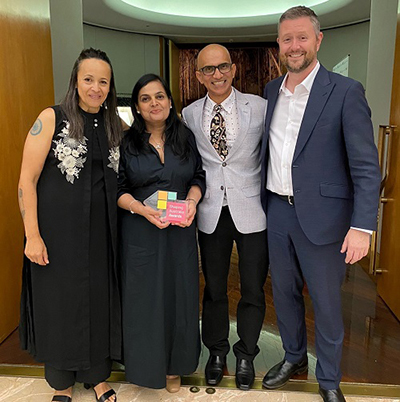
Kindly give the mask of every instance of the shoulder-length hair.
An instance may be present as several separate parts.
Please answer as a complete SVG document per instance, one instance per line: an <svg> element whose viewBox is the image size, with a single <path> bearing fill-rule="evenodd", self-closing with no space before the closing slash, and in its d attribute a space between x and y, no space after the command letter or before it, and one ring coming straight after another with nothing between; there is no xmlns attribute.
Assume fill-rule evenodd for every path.
<svg viewBox="0 0 400 402"><path fill-rule="evenodd" d="M146 133L146 124L142 115L138 113L137 108L139 97L139 93L141 89L150 83L156 81L160 82L171 102L170 114L166 120L165 135L165 144L168 144L171 148L174 154L178 156L183 160L188 157L189 149L189 145L187 139L187 133L177 114L176 107L171 92L167 83L163 78L155 74L145 74L138 80L133 89L131 99L131 108L134 119L133 123L126 136L127 137L128 147L131 145L139 152L145 150L149 150L149 146Z"/></svg>
<svg viewBox="0 0 400 402"><path fill-rule="evenodd" d="M72 69L69 85L66 95L61 103L61 107L67 118L70 124L70 136L78 140L82 140L84 136L84 120L79 108L79 97L77 89L77 78L80 65L84 59L98 59L104 61L110 66L111 72L110 88L106 99L103 105L104 110L103 112L105 128L108 140L110 146L115 147L119 145L122 134L122 127L120 119L117 113L117 100L114 76L113 70L111 62L106 53L98 49L89 48L82 50Z"/></svg>

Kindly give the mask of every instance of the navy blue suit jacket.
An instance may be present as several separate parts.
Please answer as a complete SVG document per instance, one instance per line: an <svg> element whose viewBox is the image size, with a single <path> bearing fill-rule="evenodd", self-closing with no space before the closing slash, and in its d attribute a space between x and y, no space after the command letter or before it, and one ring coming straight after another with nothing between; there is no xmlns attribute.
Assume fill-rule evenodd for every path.
<svg viewBox="0 0 400 402"><path fill-rule="evenodd" d="M298 136L292 166L292 178L296 213L303 231L312 243L319 245L342 241L351 226L371 230L376 230L380 182L381 178L377 152L374 140L370 112L362 86L359 82L328 71L321 65L312 87ZM268 148L270 126L280 87L284 77L280 77L267 84L264 90L264 96L268 101L265 133L263 139L261 152L262 158L262 177L261 198L265 212L267 205L266 179L269 153Z"/></svg>

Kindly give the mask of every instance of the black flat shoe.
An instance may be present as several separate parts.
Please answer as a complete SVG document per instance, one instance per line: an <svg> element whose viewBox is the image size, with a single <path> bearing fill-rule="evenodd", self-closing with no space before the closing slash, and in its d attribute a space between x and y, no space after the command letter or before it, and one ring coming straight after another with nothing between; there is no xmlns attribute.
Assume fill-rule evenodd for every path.
<svg viewBox="0 0 400 402"><path fill-rule="evenodd" d="M308 369L308 360L306 357L304 360L298 363L291 363L286 360L282 361L270 369L263 379L262 384L264 388L271 389L276 389L281 387L287 383L292 376L296 375L306 373Z"/></svg>
<svg viewBox="0 0 400 402"><path fill-rule="evenodd" d="M253 362L245 359L237 359L236 372L235 376L236 382L237 387L241 390L247 391L251 388L254 382L255 375Z"/></svg>
<svg viewBox="0 0 400 402"><path fill-rule="evenodd" d="M52 399L52 402L71 402L72 400L72 398L68 396L62 395L54 395Z"/></svg>
<svg viewBox="0 0 400 402"><path fill-rule="evenodd" d="M320 387L319 388L319 393L323 399L324 402L346 402L346 401L342 392L340 388L333 390L326 390Z"/></svg>
<svg viewBox="0 0 400 402"><path fill-rule="evenodd" d="M214 355L210 355L207 363L205 369L205 375L206 381L208 385L216 385L222 380L223 376L223 372L226 365L226 356L222 357Z"/></svg>
<svg viewBox="0 0 400 402"><path fill-rule="evenodd" d="M87 389L93 388L94 393L95 393L97 402L106 402L110 397L114 395L116 396L113 402L117 402L117 398L116 393L112 388L104 393L100 396L98 397L96 392L94 389L98 384L90 384L84 383L84 388Z"/></svg>

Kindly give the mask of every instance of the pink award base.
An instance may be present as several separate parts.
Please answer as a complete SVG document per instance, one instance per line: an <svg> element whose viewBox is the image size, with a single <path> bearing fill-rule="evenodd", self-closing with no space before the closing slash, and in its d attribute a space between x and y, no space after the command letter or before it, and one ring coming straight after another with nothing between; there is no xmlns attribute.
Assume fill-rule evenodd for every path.
<svg viewBox="0 0 400 402"><path fill-rule="evenodd" d="M181 223L186 221L187 217L187 202L185 201L180 201L178 200L173 202L169 201L167 204L166 215L164 219L166 221L172 222L175 223Z"/></svg>

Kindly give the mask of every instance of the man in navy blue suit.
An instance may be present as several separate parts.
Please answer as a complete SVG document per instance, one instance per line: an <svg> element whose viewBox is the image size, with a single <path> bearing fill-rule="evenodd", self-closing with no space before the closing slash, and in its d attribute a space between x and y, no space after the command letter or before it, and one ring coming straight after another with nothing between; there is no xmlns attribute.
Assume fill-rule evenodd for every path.
<svg viewBox="0 0 400 402"><path fill-rule="evenodd" d="M380 180L380 172L370 116L362 85L353 80L328 71L317 61L317 54L323 37L317 16L308 7L298 6L288 10L279 18L278 39L281 60L287 69L287 74L267 84L263 95L268 101L265 132L262 147L262 202L266 212L273 293L279 328L285 352L284 359L270 370L263 379L264 388L274 389L283 385L294 375L306 372L308 368L304 301L302 293L305 281L312 300L315 318L315 336L317 360L316 375L319 385L319 392L325 402L346 401L339 387L341 376L340 365L344 332L341 310L341 288L347 263L354 264L367 254L371 233L376 227Z"/></svg>

